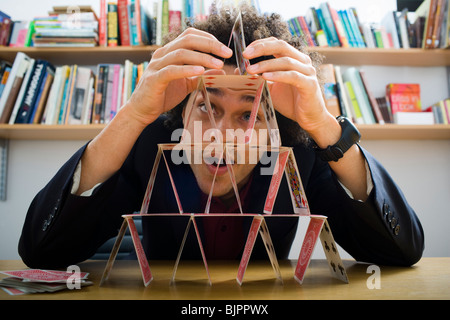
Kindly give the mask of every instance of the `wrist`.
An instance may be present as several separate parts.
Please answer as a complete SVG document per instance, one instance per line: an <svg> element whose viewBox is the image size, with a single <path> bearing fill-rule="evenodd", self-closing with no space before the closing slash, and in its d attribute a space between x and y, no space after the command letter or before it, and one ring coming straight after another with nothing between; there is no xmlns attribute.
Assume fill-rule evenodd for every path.
<svg viewBox="0 0 450 320"><path fill-rule="evenodd" d="M128 129L133 129L141 131L151 123L155 121L158 117L145 116L141 115L132 104L129 102L123 106L117 114L115 118L123 125Z"/></svg>
<svg viewBox="0 0 450 320"><path fill-rule="evenodd" d="M320 146L316 143L313 147L315 150L318 157L324 161L335 161L335 162L339 161L350 148L360 141L361 135L356 127L352 124L350 120L344 117L340 116L336 118L338 123L341 128L341 134L337 142L330 144L326 148Z"/></svg>
<svg viewBox="0 0 450 320"><path fill-rule="evenodd" d="M324 120L314 127L314 129L307 131L319 148L325 149L330 145L334 145L340 138L342 133L342 129L335 117L329 114L324 118Z"/></svg>

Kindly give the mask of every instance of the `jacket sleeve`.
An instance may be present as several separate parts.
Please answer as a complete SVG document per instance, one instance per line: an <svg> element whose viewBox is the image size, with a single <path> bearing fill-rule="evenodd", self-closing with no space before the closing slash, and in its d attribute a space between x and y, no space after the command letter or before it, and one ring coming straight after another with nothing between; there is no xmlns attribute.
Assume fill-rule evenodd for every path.
<svg viewBox="0 0 450 320"><path fill-rule="evenodd" d="M368 198L365 202L354 200L348 196L327 164L320 160L316 160L313 170L317 173L316 178L311 183L310 193L311 197L310 205L312 213L327 215L335 239L338 244L358 261L387 265L411 266L421 259L424 247L424 235L422 227L414 211L410 206L402 192L382 165L367 151L360 147L370 169L371 176L374 186Z"/></svg>
<svg viewBox="0 0 450 320"><path fill-rule="evenodd" d="M90 197L82 197L71 194L72 180L75 169L85 150L86 145L79 150L65 163L51 180L34 198L28 210L19 242L19 253L26 265L35 268L56 268L78 263L91 257L106 240L116 235L122 222L121 215L131 213L133 209L133 204L137 203L139 196L129 181L126 164L120 170L97 188Z"/></svg>

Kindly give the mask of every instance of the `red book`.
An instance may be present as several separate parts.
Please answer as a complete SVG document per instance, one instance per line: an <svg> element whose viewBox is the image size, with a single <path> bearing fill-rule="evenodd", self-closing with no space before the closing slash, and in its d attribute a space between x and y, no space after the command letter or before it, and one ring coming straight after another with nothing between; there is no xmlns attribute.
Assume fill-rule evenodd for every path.
<svg viewBox="0 0 450 320"><path fill-rule="evenodd" d="M392 114L399 112L421 112L420 85L418 84L388 84L386 89L387 96L389 100L391 106Z"/></svg>
<svg viewBox="0 0 450 320"><path fill-rule="evenodd" d="M128 4L128 0L118 0L117 4L118 8L118 22L119 26L120 44L123 46L130 46L130 34L129 27L128 14L128 10L127 6Z"/></svg>
<svg viewBox="0 0 450 320"><path fill-rule="evenodd" d="M99 46L107 46L107 19L106 4L106 0L100 0L100 7L99 36Z"/></svg>

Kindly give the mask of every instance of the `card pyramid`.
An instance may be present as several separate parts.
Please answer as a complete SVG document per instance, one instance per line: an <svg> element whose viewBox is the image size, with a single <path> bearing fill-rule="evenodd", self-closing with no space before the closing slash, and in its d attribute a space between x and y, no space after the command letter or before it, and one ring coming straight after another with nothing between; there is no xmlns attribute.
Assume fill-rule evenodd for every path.
<svg viewBox="0 0 450 320"><path fill-rule="evenodd" d="M199 78L197 89L192 92L185 108L184 119L184 128L189 127L193 120L192 114L195 101L202 99L208 118L208 124L214 139L208 143L192 141L190 132L183 130L179 143L159 144L157 153L139 214L124 215L124 220L102 277L101 284L108 278L126 229L129 228L137 254L145 287L149 284L153 278L148 261L132 219L137 216L144 218L158 216L170 216L175 219L181 216L190 216L174 267L172 281L175 281L176 272L189 230L193 225L209 282L211 284L208 266L196 220L197 217L206 218L220 215L225 216L242 215L253 216L253 220L249 231L236 278L237 282L241 285L258 233L263 241L276 277L282 281L276 255L265 219L271 219L279 217L290 217L309 216L310 222L300 252L295 271L294 278L301 284L318 238L320 238L332 275L344 282L348 282L346 272L338 252L326 216L311 215L292 147L283 147L268 85L262 77L255 75L247 75L245 69L248 63L241 55L246 46L243 41L242 20L239 14L230 39L234 37L237 63L241 75L204 75ZM192 156L192 150L203 151L208 147L215 149L217 157L225 162L240 213L236 214L225 213L221 214L210 214L209 212L217 171L221 163L217 160L214 178L211 185L207 203L203 212L185 212L179 197L178 190L173 178L166 153L170 151L185 152ZM245 148L257 151L270 152L276 155L276 161L271 172L272 176L266 198L263 212L244 214L233 168L233 155L237 148ZM255 98L243 141L239 143L225 141L216 125L214 112L210 100L208 91L218 88L255 90ZM178 207L178 212L170 213L148 213L159 165L164 163ZM272 214L275 201L284 173L289 188L294 214ZM254 130L256 117L260 107L268 130L268 140L266 144L255 143Z"/></svg>

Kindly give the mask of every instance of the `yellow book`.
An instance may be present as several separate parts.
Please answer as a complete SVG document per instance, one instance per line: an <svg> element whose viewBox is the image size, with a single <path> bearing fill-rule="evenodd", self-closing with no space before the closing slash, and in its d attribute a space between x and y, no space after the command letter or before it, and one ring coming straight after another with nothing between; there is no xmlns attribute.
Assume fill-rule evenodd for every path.
<svg viewBox="0 0 450 320"><path fill-rule="evenodd" d="M364 122L355 93L354 92L353 87L350 81L345 81L344 83L346 87L348 95L350 99L352 105L352 109L354 113L353 115L355 119L355 123L358 124L364 124Z"/></svg>

